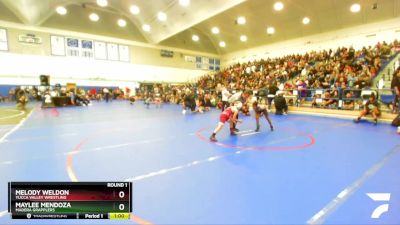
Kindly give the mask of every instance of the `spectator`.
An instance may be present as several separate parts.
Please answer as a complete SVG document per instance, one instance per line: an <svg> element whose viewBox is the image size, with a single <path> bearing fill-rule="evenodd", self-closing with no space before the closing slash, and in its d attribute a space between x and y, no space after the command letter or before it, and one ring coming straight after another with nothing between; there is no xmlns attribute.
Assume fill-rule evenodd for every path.
<svg viewBox="0 0 400 225"><path fill-rule="evenodd" d="M304 81L304 80L301 79L296 86L297 86L297 90L299 91L300 103L300 104L303 103L307 95L306 89L307 91L307 85Z"/></svg>
<svg viewBox="0 0 400 225"><path fill-rule="evenodd" d="M28 99L24 90L19 90L19 92L17 94L17 106L16 104L17 109L22 110L26 110L26 105L28 101Z"/></svg>
<svg viewBox="0 0 400 225"><path fill-rule="evenodd" d="M352 100L353 95L354 94L350 91L346 93L346 97L343 101L343 109L347 110L351 110L354 109L354 100Z"/></svg>
<svg viewBox="0 0 400 225"><path fill-rule="evenodd" d="M97 94L96 88L94 87L90 89L90 95L92 96L96 96Z"/></svg>
<svg viewBox="0 0 400 225"><path fill-rule="evenodd" d="M16 93L14 88L11 88L9 91L9 100L11 101L15 101L16 99Z"/></svg>
<svg viewBox="0 0 400 225"><path fill-rule="evenodd" d="M77 104L76 103L75 101L76 97L75 99L75 93L74 89L71 89L69 93L70 100L70 104L73 105ZM49 94L52 96L53 96L51 93Z"/></svg>
<svg viewBox="0 0 400 225"><path fill-rule="evenodd" d="M108 88L104 87L103 90L103 94L106 101L107 103L110 99L110 92Z"/></svg>
<svg viewBox="0 0 400 225"><path fill-rule="evenodd" d="M76 105L83 106L83 105L88 106L90 102L84 95L77 94L75 98L75 101Z"/></svg>
<svg viewBox="0 0 400 225"><path fill-rule="evenodd" d="M391 88L393 91L393 95L394 93L395 97L393 101L393 113L396 113L394 112L399 111L400 106L399 102L400 98L400 67L395 71L394 71L392 80L391 84ZM396 108L396 104L398 105Z"/></svg>
<svg viewBox="0 0 400 225"><path fill-rule="evenodd" d="M333 89L329 92L325 92L325 97L322 103L322 105L324 108L332 105L337 103L339 95L338 97L338 89L337 91L335 87L333 87Z"/></svg>

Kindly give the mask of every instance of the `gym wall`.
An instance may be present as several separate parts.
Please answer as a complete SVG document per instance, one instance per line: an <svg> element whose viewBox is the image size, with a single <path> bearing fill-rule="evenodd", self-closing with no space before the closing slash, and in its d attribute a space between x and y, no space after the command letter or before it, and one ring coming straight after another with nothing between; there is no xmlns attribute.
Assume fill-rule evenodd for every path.
<svg viewBox="0 0 400 225"><path fill-rule="evenodd" d="M40 74L47 74L51 76L51 84L70 82L74 81L79 85L114 85L129 82L189 82L210 71L196 69L195 63L186 61L184 56L203 56L217 58L217 55L172 48L101 36L88 34L47 28L31 27L19 24L4 21L0 21L0 28L5 28L7 31L9 51L0 52L0 61L2 65L0 69L0 84L31 85L39 84L38 78ZM124 62L104 60L88 59L80 57L55 56L51 55L50 35L55 35L121 44L129 46L129 62ZM42 39L42 44L29 44L18 41L18 35L32 34ZM169 58L160 56L161 49L175 52L173 57Z"/></svg>

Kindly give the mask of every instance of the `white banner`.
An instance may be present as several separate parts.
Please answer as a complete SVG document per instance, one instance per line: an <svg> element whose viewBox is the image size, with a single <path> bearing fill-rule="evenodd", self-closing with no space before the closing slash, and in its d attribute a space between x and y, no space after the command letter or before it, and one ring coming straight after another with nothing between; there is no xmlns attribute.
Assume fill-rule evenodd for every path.
<svg viewBox="0 0 400 225"><path fill-rule="evenodd" d="M51 35L51 53L52 55L61 56L65 56L65 38L61 36L57 36Z"/></svg>
<svg viewBox="0 0 400 225"><path fill-rule="evenodd" d="M95 50L95 58L98 59L105 59L103 60L107 59L107 54L106 43L104 42L99 42L95 41L94 43L96 44L94 44Z"/></svg>
<svg viewBox="0 0 400 225"><path fill-rule="evenodd" d="M116 44L111 43L107 43L107 55L109 60L118 61L119 61L119 56L118 45Z"/></svg>
<svg viewBox="0 0 400 225"><path fill-rule="evenodd" d="M129 50L129 46L123 45L119 45L119 60L124 62L128 62L130 61Z"/></svg>

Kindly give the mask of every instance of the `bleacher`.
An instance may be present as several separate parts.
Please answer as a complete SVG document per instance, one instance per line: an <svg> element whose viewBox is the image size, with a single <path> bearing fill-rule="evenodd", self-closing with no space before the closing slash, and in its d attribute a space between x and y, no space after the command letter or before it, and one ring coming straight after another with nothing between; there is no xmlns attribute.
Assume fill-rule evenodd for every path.
<svg viewBox="0 0 400 225"><path fill-rule="evenodd" d="M312 52L301 55L286 56L281 58L264 60L232 65L226 68L218 74L203 76L198 82L198 87L202 89L211 91L218 89L218 85L222 84L226 86L233 92L248 89L252 90L256 92L261 89L266 90L265 95L274 98L273 93L268 93L269 86L274 82L278 82L281 86L280 90L293 108L292 109L299 110L312 107L313 110L320 109L324 111L328 109L335 110L335 112L342 114L346 111L355 111L362 110L364 105L368 98L372 93L376 95L380 103L380 109L384 112L393 112L391 106L395 96L387 83L383 86L377 86L377 81L385 77L390 79L392 75L387 73L395 71L387 68L393 67L394 61L398 60L400 51L400 43L396 40L392 43L379 43L373 47L364 48L357 51L351 48L339 48L335 51L330 50L326 50L319 52ZM321 85L316 87L317 74L323 74L325 80L319 81ZM304 91L299 89L299 81L301 80L308 84ZM354 102L351 108L344 109L343 102ZM324 68L337 65L337 68L320 72L322 66ZM326 97L325 93L335 91L333 96ZM328 76L335 70L336 77L332 78ZM346 97L347 92L351 92L351 98ZM349 74L353 76L351 82L348 80ZM323 104L329 101L329 105ZM299 94L300 90L303 94Z"/></svg>

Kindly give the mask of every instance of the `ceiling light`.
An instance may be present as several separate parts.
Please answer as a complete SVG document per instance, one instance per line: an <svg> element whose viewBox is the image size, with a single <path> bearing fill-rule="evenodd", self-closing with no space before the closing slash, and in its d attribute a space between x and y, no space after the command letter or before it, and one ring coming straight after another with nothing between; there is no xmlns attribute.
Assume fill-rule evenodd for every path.
<svg viewBox="0 0 400 225"><path fill-rule="evenodd" d="M140 8L138 6L134 5L132 5L131 7L130 5L130 10L131 14L136 15L140 13Z"/></svg>
<svg viewBox="0 0 400 225"><path fill-rule="evenodd" d="M352 5L351 4L350 10L351 12L356 13L360 11L361 9L361 8L360 4L356 3Z"/></svg>
<svg viewBox="0 0 400 225"><path fill-rule="evenodd" d="M239 18L238 16L237 23L241 25L242 25L246 23L246 21L245 17L241 16Z"/></svg>
<svg viewBox="0 0 400 225"><path fill-rule="evenodd" d="M62 6L58 6L56 9L56 12L61 15L65 15L67 13L67 9L66 8Z"/></svg>
<svg viewBox="0 0 400 225"><path fill-rule="evenodd" d="M220 31L218 27L213 27L211 30L213 34L218 34Z"/></svg>
<svg viewBox="0 0 400 225"><path fill-rule="evenodd" d="M190 4L190 0L179 0L179 4L182 6L186 6L185 7L189 5Z"/></svg>
<svg viewBox="0 0 400 225"><path fill-rule="evenodd" d="M99 20L99 16L95 13L91 13L89 16L90 20L95 22Z"/></svg>
<svg viewBox="0 0 400 225"><path fill-rule="evenodd" d="M241 35L240 37L240 41L245 42L247 41L247 36L245 35Z"/></svg>
<svg viewBox="0 0 400 225"><path fill-rule="evenodd" d="M124 19L119 19L117 22L118 26L123 27L124 27L128 24L127 23Z"/></svg>
<svg viewBox="0 0 400 225"><path fill-rule="evenodd" d="M279 11L280 11L284 8L284 4L281 2L276 2L273 7L274 7L274 10Z"/></svg>
<svg viewBox="0 0 400 225"><path fill-rule="evenodd" d="M161 21L166 21L167 20L167 16L164 12L160 12L157 14L157 18Z"/></svg>
<svg viewBox="0 0 400 225"><path fill-rule="evenodd" d="M267 34L271 34L270 35L275 33L275 31L274 27L268 27L267 30Z"/></svg>
<svg viewBox="0 0 400 225"><path fill-rule="evenodd" d="M306 25L310 23L310 19L308 17L304 17L302 21L302 23Z"/></svg>
<svg viewBox="0 0 400 225"><path fill-rule="evenodd" d="M143 24L142 27L142 29L146 32L150 32L151 30L151 26L147 24Z"/></svg>
<svg viewBox="0 0 400 225"><path fill-rule="evenodd" d="M193 35L192 38L192 40L196 42L199 41L199 36L197 35Z"/></svg>
<svg viewBox="0 0 400 225"><path fill-rule="evenodd" d="M96 1L98 5L102 7L106 7L108 5L108 1L106 0L98 0Z"/></svg>
<svg viewBox="0 0 400 225"><path fill-rule="evenodd" d="M219 44L220 47L226 47L226 43L224 41L220 41Z"/></svg>

